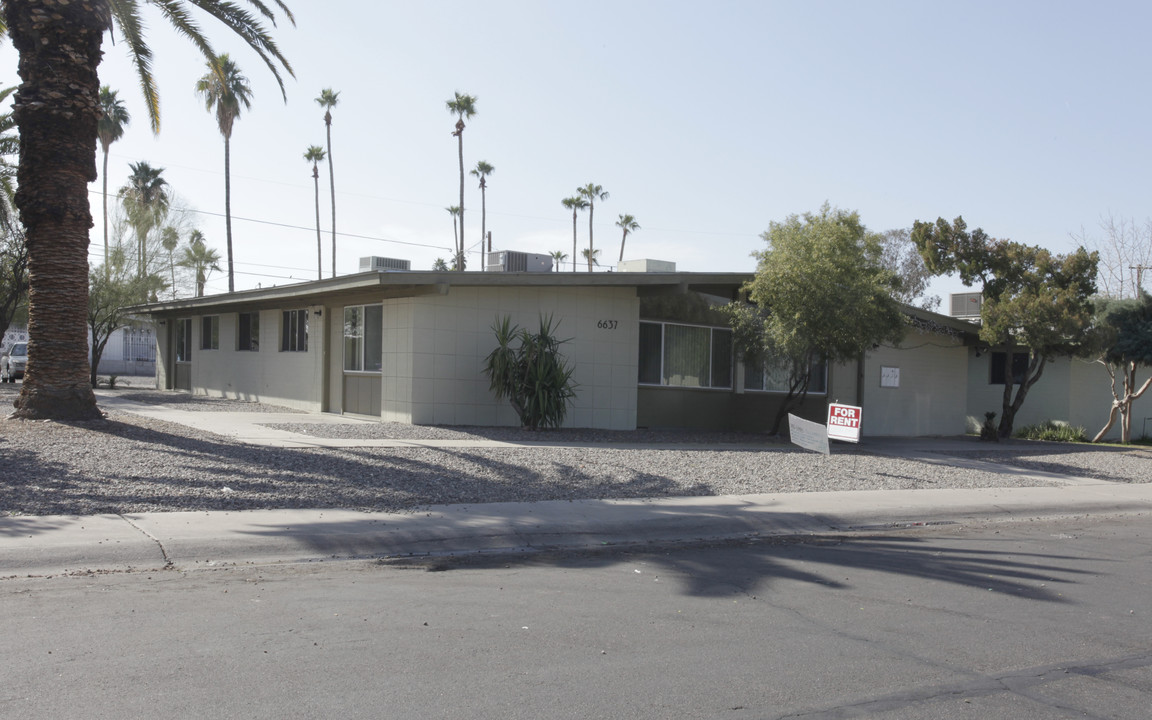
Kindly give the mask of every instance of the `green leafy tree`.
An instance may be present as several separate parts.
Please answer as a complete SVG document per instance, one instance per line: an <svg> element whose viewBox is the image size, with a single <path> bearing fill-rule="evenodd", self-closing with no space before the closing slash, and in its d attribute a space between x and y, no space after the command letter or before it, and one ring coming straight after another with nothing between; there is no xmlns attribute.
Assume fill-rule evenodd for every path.
<svg viewBox="0 0 1152 720"><path fill-rule="evenodd" d="M97 385L97 373L100 361L109 339L116 330L129 326L135 318L125 310L130 306L145 303L154 298L163 281L159 276L152 274L141 276L132 271L122 245L118 244L107 258L105 264L110 263L111 267L94 267L90 273L90 290L88 298L87 323L92 340L90 372L90 382L93 388Z"/></svg>
<svg viewBox="0 0 1152 720"><path fill-rule="evenodd" d="M147 274L149 267L148 237L152 230L162 224L167 215L170 205L170 197L166 180L162 176L164 168L154 168L145 161L130 164L131 173L127 182L119 191L118 195L136 236L136 271L139 276Z"/></svg>
<svg viewBox="0 0 1152 720"><path fill-rule="evenodd" d="M556 339L552 316L541 316L538 332L534 333L513 324L507 315L492 326L498 346L485 358L484 371L490 382L490 389L498 400L507 398L517 414L523 427L533 430L560 427L575 396L575 386L571 379L573 371L560 353L561 345L568 341Z"/></svg>
<svg viewBox="0 0 1152 720"><path fill-rule="evenodd" d="M818 213L789 216L784 222L773 222L762 236L769 247L755 254L759 262L755 277L744 287L753 306L735 304L728 307L736 346L747 359L783 363L790 369L790 388L773 422L771 433L777 434L788 412L806 399L813 367L822 362L845 362L857 359L865 350L880 342L899 343L905 327L902 313L890 294L898 281L880 262L879 237L865 228L857 213L831 208L826 202Z"/></svg>
<svg viewBox="0 0 1152 720"><path fill-rule="evenodd" d="M117 92L106 85L99 89L99 99L101 114L98 124L98 139L103 153L102 188L104 244L104 251L106 259L110 253L108 219L108 163L110 146L122 137L126 127L130 121L130 115L123 101L119 98Z"/></svg>
<svg viewBox="0 0 1152 720"><path fill-rule="evenodd" d="M1048 360L1057 357L1081 357L1093 352L1092 338L1087 330L1092 324L1093 307L1090 299L1095 291L1098 255L1080 248L1066 255L1055 255L1046 249L989 237L980 227L970 233L963 219L959 216L950 224L941 217L934 223L916 221L911 235L928 268L934 275L957 273L966 286L980 283L983 297L979 337L989 345L1003 348L1010 359L1015 351L1026 351L1029 357L1028 366L1018 386L1009 365L1006 372L999 429L999 438L1011 437L1015 417L1031 388L1041 379Z"/></svg>
<svg viewBox="0 0 1152 720"><path fill-rule="evenodd" d="M325 159L325 150L319 146L311 145L306 151L304 155L305 160L312 163L312 175L314 180L315 194L316 225L317 241L318 279L322 279L322 244L320 224L320 214L318 180L319 176L318 167L318 163Z"/></svg>
<svg viewBox="0 0 1152 720"><path fill-rule="evenodd" d="M578 256L577 245L577 220L578 212L589 207L588 201L579 195L578 195L561 200L562 204L565 208L572 210L573 224L573 247L572 256L574 260L573 265L573 272L577 272L577 264L574 259Z"/></svg>
<svg viewBox="0 0 1152 720"><path fill-rule="evenodd" d="M593 235L594 209L596 200L603 201L609 199L609 193L603 190L602 186L593 183L589 183L577 189L578 194L587 201L589 213L589 253L584 254L584 258L588 259L588 271L592 273L593 267L592 259L596 256L594 252L590 252L594 249Z"/></svg>
<svg viewBox="0 0 1152 720"><path fill-rule="evenodd" d="M334 184L334 168L332 160L332 153L331 132L332 118L331 109L337 106L340 93L329 88L325 88L315 100L325 111L324 119L326 128L327 142L327 155L330 179L332 226L332 277L336 277L336 206Z"/></svg>
<svg viewBox="0 0 1152 720"><path fill-rule="evenodd" d="M19 140L14 130L15 124L10 112L0 113L0 339L25 305L29 283L28 272L28 251L22 228L17 223L14 210L15 176L16 167L13 162L19 151ZM0 91L0 103L4 103L15 90L14 86Z"/></svg>
<svg viewBox="0 0 1152 720"><path fill-rule="evenodd" d="M463 134L465 127L465 119L471 119L476 113L476 97L456 91L453 99L446 101L447 110L458 117L455 129L452 135L458 138L459 167L460 171L460 199L458 208L459 230L456 252L456 258L453 264L455 270L463 271L465 267L464 252L465 237L464 232L464 195L465 173L463 155Z"/></svg>
<svg viewBox="0 0 1152 720"><path fill-rule="evenodd" d="M941 304L940 295L927 295L926 291L932 276L911 238L911 229L904 228L885 231L880 237L882 251L881 258L883 264L899 278L900 283L894 294L897 300L907 305L913 305L931 311L938 311Z"/></svg>
<svg viewBox="0 0 1152 720"><path fill-rule="evenodd" d="M196 91L203 99L207 110L215 113L219 130L224 140L226 242L229 292L235 292L230 196L230 140L235 120L240 116L242 108L251 108L251 88L247 79L226 53L213 60L209 60L206 64L209 71L196 82Z"/></svg>
<svg viewBox="0 0 1152 720"><path fill-rule="evenodd" d="M615 224L623 230L620 253L618 262L623 262L625 243L628 235L641 229L641 227L632 215L628 214L620 214L618 220Z"/></svg>
<svg viewBox="0 0 1152 720"><path fill-rule="evenodd" d="M1131 440L1133 403L1144 394L1152 383L1152 376L1141 383L1137 382L1137 369L1152 366L1152 296L1142 292L1138 299L1121 300L1106 298L1098 299L1096 309L1096 329L1099 336L1101 351L1098 361L1104 366L1110 378L1110 387L1113 400L1106 425L1093 437L1093 442L1100 442L1120 419L1121 441L1128 444Z"/></svg>
<svg viewBox="0 0 1152 720"><path fill-rule="evenodd" d="M92 223L87 184L96 180L97 125L100 113L98 68L104 34L113 28L134 63L154 133L160 129L159 96L151 71L152 57L140 15L143 5L159 7L161 16L209 60L217 56L194 16L193 8L218 21L241 38L266 63L284 92L280 69L293 73L263 22L276 22L276 8L293 23L292 15L282 0L115 0L93 0L65 3L55 0L0 0L0 11L19 60L20 85L12 108L22 142L16 202L28 242L31 285L29 308L29 372L15 405L17 418L100 419L89 377L86 312L88 292L88 236Z"/></svg>
<svg viewBox="0 0 1152 720"><path fill-rule="evenodd" d="M485 161L481 160L474 169L469 173L479 178L479 186L482 196L482 216L481 251L483 252L487 236L486 225L486 177L494 172L494 167ZM487 248L491 252L490 243Z"/></svg>
<svg viewBox="0 0 1152 720"><path fill-rule="evenodd" d="M195 289L195 296L200 297L204 296L206 282L212 271L220 272L220 254L214 249L207 247L202 233L198 230L193 230L190 235L188 244L183 250L178 265L191 271L194 277Z"/></svg>

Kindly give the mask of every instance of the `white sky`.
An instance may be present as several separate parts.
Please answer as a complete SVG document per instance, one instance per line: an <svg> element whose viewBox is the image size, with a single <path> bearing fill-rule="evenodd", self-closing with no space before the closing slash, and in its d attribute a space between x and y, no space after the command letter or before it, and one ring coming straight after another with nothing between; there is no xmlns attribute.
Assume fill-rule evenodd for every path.
<svg viewBox="0 0 1152 720"><path fill-rule="evenodd" d="M488 183L488 223L496 249L571 252L571 215L559 202L587 182L600 183L612 196L596 208L595 240L605 266L614 264L619 248L618 214L633 214L643 229L629 237L626 258L672 259L682 271L752 271L768 222L830 204L856 211L877 232L956 214L996 236L1067 252L1075 246L1070 234L1096 231L1101 215L1147 219L1152 161L1148 136L1151 4L1144 2L825 2L620 0L582 3L353 0L290 1L298 26L280 26L275 36L296 70L285 105L270 73L249 49L211 20L203 22L218 50L230 53L253 84L254 106L236 121L232 142L232 203L237 290L316 278L315 196L305 148L324 144L323 110L313 101L323 87L341 91L332 126L337 193L338 274L356 272L362 255L411 259L413 269L429 269L436 257L450 258L454 235L446 207L458 203L457 148L445 102L457 90L477 96L477 113L464 132L465 165L485 159L497 168ZM134 120L110 158L110 190L125 183L130 161L159 165L172 188L194 209L207 241L224 255L223 145L215 121L192 91L205 66L193 49L155 18L149 27L162 101L162 132L153 137L123 46L106 43L100 78L124 97ZM475 247L480 237L480 194L469 175L465 205L468 245ZM320 169L325 278L330 275L330 214L326 167ZM102 251L99 179L92 187L94 261ZM0 83L17 83L15 54L9 43L0 49ZM208 292L227 290L225 272L210 278ZM587 246L587 213L579 221L580 246ZM959 283L943 281L937 292L959 291Z"/></svg>

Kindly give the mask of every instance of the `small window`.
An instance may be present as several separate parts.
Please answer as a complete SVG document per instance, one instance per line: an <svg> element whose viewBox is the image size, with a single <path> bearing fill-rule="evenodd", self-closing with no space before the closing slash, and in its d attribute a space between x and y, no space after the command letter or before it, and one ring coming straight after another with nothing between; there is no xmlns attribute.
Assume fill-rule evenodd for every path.
<svg viewBox="0 0 1152 720"><path fill-rule="evenodd" d="M219 316L203 316L202 321L201 349L208 350L219 350Z"/></svg>
<svg viewBox="0 0 1152 720"><path fill-rule="evenodd" d="M1007 352L992 352L990 364L991 368L990 379L990 385L1005 385L1005 371L1007 363ZM1023 384L1029 365L1029 353L1013 353L1011 363L1012 376L1014 385Z"/></svg>
<svg viewBox="0 0 1152 720"><path fill-rule="evenodd" d="M304 309L284 311L282 315L281 352L306 352L308 348L308 310Z"/></svg>
<svg viewBox="0 0 1152 720"><path fill-rule="evenodd" d="M259 350L259 321L260 317L258 312L238 313L238 328L237 351L250 351L255 352Z"/></svg>
<svg viewBox="0 0 1152 720"><path fill-rule="evenodd" d="M192 358L192 318L184 318L175 320L176 362L190 362Z"/></svg>
<svg viewBox="0 0 1152 720"><path fill-rule="evenodd" d="M641 322L638 364L638 383L643 384L656 384L681 387L730 388L732 384L732 333L729 329L666 323Z"/></svg>
<svg viewBox="0 0 1152 720"><path fill-rule="evenodd" d="M382 305L369 305L365 306L349 306L344 309L344 370L356 372L380 372L382 368L382 350L383 318Z"/></svg>

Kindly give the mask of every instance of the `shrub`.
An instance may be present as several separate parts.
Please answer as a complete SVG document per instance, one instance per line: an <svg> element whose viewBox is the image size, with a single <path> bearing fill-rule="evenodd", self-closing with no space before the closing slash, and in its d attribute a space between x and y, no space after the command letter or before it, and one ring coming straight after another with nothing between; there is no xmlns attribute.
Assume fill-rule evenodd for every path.
<svg viewBox="0 0 1152 720"><path fill-rule="evenodd" d="M1086 429L1080 426L1072 426L1049 420L1038 424L1025 426L1019 429L1014 433L1014 437L1021 439L1063 442L1087 442Z"/></svg>
<svg viewBox="0 0 1152 720"><path fill-rule="evenodd" d="M995 423L996 412L985 412L985 420L980 430L980 438L982 441L999 442L999 436L998 429Z"/></svg>
<svg viewBox="0 0 1152 720"><path fill-rule="evenodd" d="M571 380L572 371L558 350L565 341L555 338L552 316L541 316L539 332L534 334L513 324L507 315L492 326L498 345L485 359L484 372L490 381L490 389L498 400L507 398L518 415L523 426L533 430L543 427L560 427L575 395L575 386Z"/></svg>

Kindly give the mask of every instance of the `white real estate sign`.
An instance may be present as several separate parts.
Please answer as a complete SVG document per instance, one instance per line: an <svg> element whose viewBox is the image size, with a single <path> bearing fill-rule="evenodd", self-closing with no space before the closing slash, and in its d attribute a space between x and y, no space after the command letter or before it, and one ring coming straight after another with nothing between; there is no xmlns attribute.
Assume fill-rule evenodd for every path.
<svg viewBox="0 0 1152 720"><path fill-rule="evenodd" d="M803 448L821 453L826 455L830 454L829 437L823 425L800 418L789 413L789 437L791 442Z"/></svg>
<svg viewBox="0 0 1152 720"><path fill-rule="evenodd" d="M861 426L862 412L862 407L832 403L828 406L827 438L846 441L855 443L859 442Z"/></svg>

